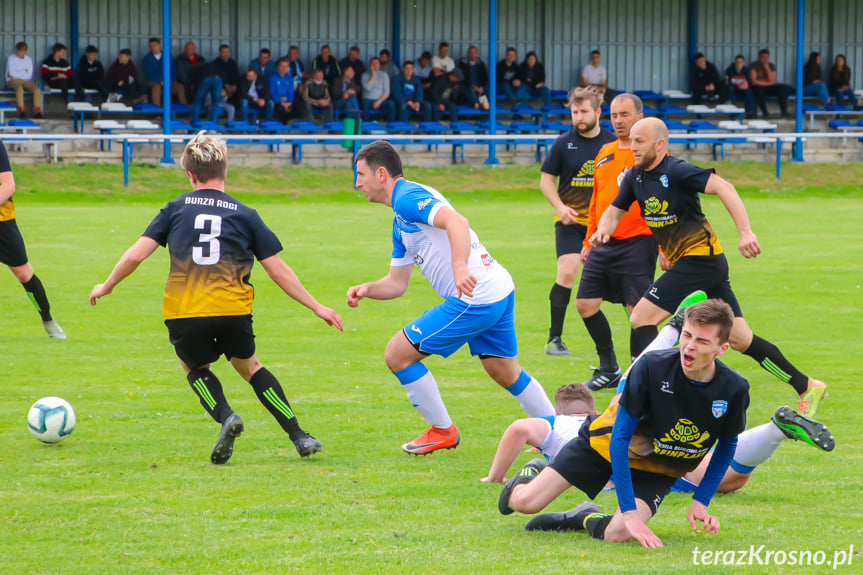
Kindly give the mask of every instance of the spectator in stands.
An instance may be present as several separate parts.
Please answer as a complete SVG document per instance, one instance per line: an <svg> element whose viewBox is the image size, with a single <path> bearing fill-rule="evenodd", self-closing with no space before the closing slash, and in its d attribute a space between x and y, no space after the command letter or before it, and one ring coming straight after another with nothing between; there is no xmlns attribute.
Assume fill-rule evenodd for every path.
<svg viewBox="0 0 863 575"><path fill-rule="evenodd" d="M218 58L214 60L215 69L221 78L223 83L224 98L226 102L236 105L239 99L237 92L240 78L237 63L231 56L231 50L228 44L223 44L219 46Z"/></svg>
<svg viewBox="0 0 863 575"><path fill-rule="evenodd" d="M390 79L391 83L400 72L396 63L392 61L390 51L387 49L382 49L379 53L379 60L381 64L381 71L386 72Z"/></svg>
<svg viewBox="0 0 863 575"><path fill-rule="evenodd" d="M359 96L360 93L359 86L355 79L355 68L349 65L343 67L342 77L338 79L330 84L330 93L335 110L343 110L345 115L349 117L356 118L360 117Z"/></svg>
<svg viewBox="0 0 863 575"><path fill-rule="evenodd" d="M489 79L486 64L479 58L477 46L470 46L467 52L467 56L461 60L458 65L462 73L464 80L461 84L459 93L462 100L465 104L477 109L481 107L486 111L489 107L489 102L486 93Z"/></svg>
<svg viewBox="0 0 863 575"><path fill-rule="evenodd" d="M608 88L607 69L601 65L601 54L599 50L593 50L590 55L590 62L582 69L580 82L582 87L590 88L598 93L602 96L603 103L608 104L617 94L616 90Z"/></svg>
<svg viewBox="0 0 863 575"><path fill-rule="evenodd" d="M392 97L397 113L397 121L408 122L409 114L414 113L421 114L422 121L431 121L431 111L429 103L424 101L422 86L420 80L415 74L415 64L409 60L404 63L402 72L395 77L392 84Z"/></svg>
<svg viewBox="0 0 863 575"><path fill-rule="evenodd" d="M299 92L300 89L304 81L308 79L308 74L305 70L302 60L300 59L299 48L295 45L289 47L287 61L289 65L288 72L292 76L294 85L295 92Z"/></svg>
<svg viewBox="0 0 863 575"><path fill-rule="evenodd" d="M85 53L80 57L77 69L77 84L83 89L96 90L103 101L107 101L109 96L109 91L106 84L105 72L102 64L99 58L99 53L98 48L92 45L88 45L85 49Z"/></svg>
<svg viewBox="0 0 863 575"><path fill-rule="evenodd" d="M424 51L417 60L417 64L415 72L420 81L423 88L425 99L430 100L431 98L431 88L433 76L433 71L431 62L433 57L429 51Z"/></svg>
<svg viewBox="0 0 863 575"><path fill-rule="evenodd" d="M254 66L250 66L247 71L244 79L241 83L239 89L240 99L241 117L244 122L249 122L249 110L264 110L265 114L265 121L271 121L273 118L275 102L269 96L268 77L258 74L258 68ZM266 62L260 67L265 68Z"/></svg>
<svg viewBox="0 0 863 575"><path fill-rule="evenodd" d="M195 67L201 65L205 62L204 58L196 53L196 47L194 42L187 42L184 47L184 52L174 59L174 70L173 74L175 77L171 85L171 94L176 96L179 103L186 105L192 94L192 73Z"/></svg>
<svg viewBox="0 0 863 575"><path fill-rule="evenodd" d="M455 96L458 90L459 78L455 73L456 69L455 63L449 55L449 44L446 42L441 42L438 47L439 53L432 60L431 85L430 89L433 103L436 101L441 102L448 101L452 103L454 108Z"/></svg>
<svg viewBox="0 0 863 575"><path fill-rule="evenodd" d="M787 107L788 95L792 90L790 86L777 82L776 66L770 62L770 52L766 48L759 51L759 58L750 64L750 85L757 103L764 117L768 117L766 102L767 96L775 96L778 101L782 118L789 117Z"/></svg>
<svg viewBox="0 0 863 575"><path fill-rule="evenodd" d="M29 45L25 42L18 42L15 47L15 53L8 57L5 75L7 87L15 91L17 107L21 118L25 117L24 90L30 91L33 95L34 109L34 117L43 118L41 109L42 103L42 93L38 86L32 81L34 68L32 59L27 54Z"/></svg>
<svg viewBox="0 0 863 575"><path fill-rule="evenodd" d="M343 73L346 67L350 67L354 70L353 78L361 78L366 70L365 65L360 58L360 50L358 46L351 46L347 56L338 63Z"/></svg>
<svg viewBox="0 0 863 575"><path fill-rule="evenodd" d="M322 45L320 54L314 59L312 66L312 70L323 69L325 80L329 82L341 76L341 70L338 63L332 55L329 45Z"/></svg>
<svg viewBox="0 0 863 575"><path fill-rule="evenodd" d="M725 80L729 90L729 95L731 100L744 100L745 113L747 118L755 118L757 109L754 96L749 84L750 72L743 54L738 54L731 65L725 70Z"/></svg>
<svg viewBox="0 0 863 575"><path fill-rule="evenodd" d="M526 98L534 98L543 100L546 105L551 105L551 94L545 83L546 77L545 69L542 63L538 61L537 55L533 50L527 53L525 59L519 67L519 75L526 89L524 91Z"/></svg>
<svg viewBox="0 0 863 575"><path fill-rule="evenodd" d="M333 104L329 93L328 84L325 79L323 68L318 68L313 71L312 78L306 81L303 92L304 102L304 106L307 120L314 121L314 111L324 111L324 122L333 121Z"/></svg>
<svg viewBox="0 0 863 575"><path fill-rule="evenodd" d="M293 103L295 95L293 76L289 72L289 63L287 59L281 57L276 64L276 72L269 79L269 85L270 97L273 101L276 114L283 123L288 119L295 117L295 111L293 107Z"/></svg>
<svg viewBox="0 0 863 575"><path fill-rule="evenodd" d="M254 67L256 71L258 78L266 79L274 73L275 73L275 63L271 57L271 51L267 48L260 48L258 57L254 59L249 63L249 67Z"/></svg>
<svg viewBox="0 0 863 575"><path fill-rule="evenodd" d="M118 94L122 96L133 104L146 102L148 98L146 90L138 81L138 76L136 66L131 60L131 50L127 49L121 49L116 60L111 64L106 75L105 80L110 92Z"/></svg>
<svg viewBox="0 0 863 575"><path fill-rule="evenodd" d="M66 46L57 42L52 48L52 54L43 61L41 67L41 76L43 81L48 84L51 89L61 89L64 99L69 100L69 88L74 89L76 99L83 99L84 95L73 73L72 68L66 59Z"/></svg>
<svg viewBox="0 0 863 575"><path fill-rule="evenodd" d="M846 57L842 54L838 54L835 59L835 64L831 67L829 81L830 79L829 91L836 99L836 104L842 106L843 99L847 99L851 107L856 108L857 103L855 95L850 83L851 74L847 64Z"/></svg>
<svg viewBox="0 0 863 575"><path fill-rule="evenodd" d="M369 63L369 70L362 77L363 96L362 117L363 121L368 121L371 110L377 110L386 115L387 122L391 122L395 120L395 108L392 102L388 100L390 93L390 83L389 76L385 73L381 73L380 66L380 61L377 57L373 57Z"/></svg>
<svg viewBox="0 0 863 575"><path fill-rule="evenodd" d="M708 61L703 53L699 52L694 56L694 64L691 73L692 104L710 103L719 104L728 100L728 89L714 64Z"/></svg>
<svg viewBox="0 0 863 575"><path fill-rule="evenodd" d="M504 59L498 62L496 72L497 92L517 104L520 100L517 95L522 85L521 81L518 76L519 65L517 62L517 50L513 47L507 47Z"/></svg>
<svg viewBox="0 0 863 575"><path fill-rule="evenodd" d="M214 62L207 62L196 65L191 72L189 82L194 94L191 110L191 121L194 126L199 120L202 107L209 107L209 119L212 123L217 121L222 98L225 94L221 77ZM234 110L232 106L226 109L229 113L229 121L233 120L232 114Z"/></svg>
<svg viewBox="0 0 863 575"><path fill-rule="evenodd" d="M823 80L821 65L821 57L819 52L814 51L810 53L809 58L804 67L803 74L803 96L818 98L824 106L830 103L830 97L827 86Z"/></svg>
<svg viewBox="0 0 863 575"><path fill-rule="evenodd" d="M144 72L147 78L146 86L149 92L151 102L158 106L162 106L162 96L164 84L163 76L162 45L159 38L154 37L149 39L149 47L150 51L144 56L143 61ZM171 78L173 79L175 72L172 65L171 70Z"/></svg>

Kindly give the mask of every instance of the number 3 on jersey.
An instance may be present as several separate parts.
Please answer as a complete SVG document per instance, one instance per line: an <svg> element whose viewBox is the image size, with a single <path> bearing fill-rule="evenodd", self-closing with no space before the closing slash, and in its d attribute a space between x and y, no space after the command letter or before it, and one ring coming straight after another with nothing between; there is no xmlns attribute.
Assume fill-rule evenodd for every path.
<svg viewBox="0 0 863 575"><path fill-rule="evenodd" d="M192 256L194 263L201 265L213 265L219 262L220 256L220 243L218 239L221 232L221 226L222 220L221 216L205 214L198 214L195 219L194 225L194 229L199 230L206 230L209 226L209 233L203 231L199 235L198 243L204 244L208 245L208 255L204 256L204 248L200 246L193 247Z"/></svg>

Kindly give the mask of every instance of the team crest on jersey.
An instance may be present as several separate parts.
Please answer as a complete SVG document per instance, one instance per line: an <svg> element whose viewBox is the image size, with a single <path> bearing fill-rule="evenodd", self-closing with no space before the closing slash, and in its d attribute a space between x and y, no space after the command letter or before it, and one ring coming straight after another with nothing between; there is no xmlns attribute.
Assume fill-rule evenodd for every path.
<svg viewBox="0 0 863 575"><path fill-rule="evenodd" d="M432 202L432 198L427 198L417 203L417 207L419 211L422 211L428 204Z"/></svg>
<svg viewBox="0 0 863 575"><path fill-rule="evenodd" d="M494 262L494 259L487 253L481 255L481 260L484 266L488 267L489 266Z"/></svg>
<svg viewBox="0 0 863 575"><path fill-rule="evenodd" d="M712 404L712 413L715 418L721 418L727 411L728 406L727 401L723 400L715 400Z"/></svg>
<svg viewBox="0 0 863 575"><path fill-rule="evenodd" d="M669 187L669 183L668 178L666 174L663 174L659 179L660 182L664 188L668 188Z"/></svg>

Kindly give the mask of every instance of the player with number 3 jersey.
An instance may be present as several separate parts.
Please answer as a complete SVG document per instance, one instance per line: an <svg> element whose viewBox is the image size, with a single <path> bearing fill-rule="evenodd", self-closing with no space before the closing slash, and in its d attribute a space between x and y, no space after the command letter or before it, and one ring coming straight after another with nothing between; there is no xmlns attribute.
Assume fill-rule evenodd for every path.
<svg viewBox="0 0 863 575"><path fill-rule="evenodd" d="M318 303L278 254L283 248L275 234L264 223L257 212L225 193L225 180L227 173L227 148L224 141L201 132L186 146L182 162L194 190L170 201L157 215L141 237L121 258L104 284L95 285L90 295L90 304L107 294L160 246L168 246L171 266L164 294L163 313L170 338L190 385L211 417L223 427L211 455L213 464L223 464L232 456L234 440L244 429L243 421L229 406L219 381L208 367L224 354L239 374L251 385L260 400L289 435L300 455L306 457L321 450L321 443L301 429L278 380L257 361L251 313L254 291L249 279L256 258L271 279L292 298L312 310L318 317L342 330L342 320L335 311Z"/></svg>

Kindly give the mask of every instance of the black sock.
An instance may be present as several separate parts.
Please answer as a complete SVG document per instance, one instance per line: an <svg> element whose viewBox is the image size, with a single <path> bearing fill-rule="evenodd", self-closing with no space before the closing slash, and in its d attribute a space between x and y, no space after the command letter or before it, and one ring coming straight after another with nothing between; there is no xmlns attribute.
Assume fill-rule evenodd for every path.
<svg viewBox="0 0 863 575"><path fill-rule="evenodd" d="M555 337L561 336L567 308L570 302L572 289L564 287L556 283L552 287L549 295L550 307L550 318L549 341Z"/></svg>
<svg viewBox="0 0 863 575"><path fill-rule="evenodd" d="M188 381L193 390L199 398L201 404L214 420L219 423L223 423L233 412L224 395L221 384L217 377L208 369L193 369L187 376Z"/></svg>
<svg viewBox="0 0 863 575"><path fill-rule="evenodd" d="M808 377L801 372L785 358L781 351L773 344L754 334L753 339L748 349L742 353L753 358L767 371L782 381L789 384L800 394L804 393L808 387Z"/></svg>
<svg viewBox="0 0 863 575"><path fill-rule="evenodd" d="M28 282L21 282L23 286L34 306L41 316L42 321L49 321L53 318L50 313L50 306L43 286L38 277L34 274Z"/></svg>
<svg viewBox="0 0 863 575"><path fill-rule="evenodd" d="M638 357L643 351L658 335L658 329L656 325L647 325L636 328L632 328L630 340L630 353L633 359Z"/></svg>
<svg viewBox="0 0 863 575"><path fill-rule="evenodd" d="M600 369L603 371L616 371L618 367L614 349L611 329L607 319L601 310L592 316L582 319L590 336L594 341L600 362Z"/></svg>
<svg viewBox="0 0 863 575"><path fill-rule="evenodd" d="M591 537L602 540L604 539L605 531L609 524L612 518L612 515L594 512L586 516L582 521L584 527L590 535Z"/></svg>
<svg viewBox="0 0 863 575"><path fill-rule="evenodd" d="M266 368L260 368L251 378L249 382L261 402L275 418L292 440L299 435L302 431L279 382Z"/></svg>

